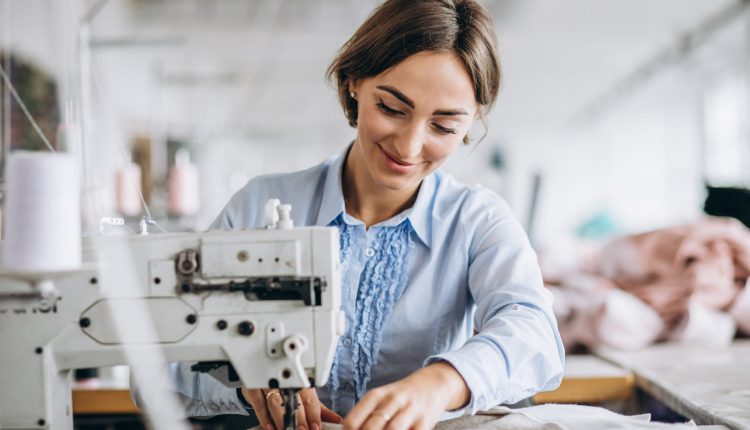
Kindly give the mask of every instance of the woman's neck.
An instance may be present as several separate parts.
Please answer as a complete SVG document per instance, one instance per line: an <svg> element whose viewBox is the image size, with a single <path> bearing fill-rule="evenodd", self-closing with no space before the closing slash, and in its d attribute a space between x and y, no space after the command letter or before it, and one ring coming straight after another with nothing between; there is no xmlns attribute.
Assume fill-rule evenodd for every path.
<svg viewBox="0 0 750 430"><path fill-rule="evenodd" d="M355 143L350 150L345 161L342 180L346 212L364 223L366 228L391 218L414 205L417 196L419 185L411 189L403 190L391 190L380 186L375 182L361 159L360 153Z"/></svg>

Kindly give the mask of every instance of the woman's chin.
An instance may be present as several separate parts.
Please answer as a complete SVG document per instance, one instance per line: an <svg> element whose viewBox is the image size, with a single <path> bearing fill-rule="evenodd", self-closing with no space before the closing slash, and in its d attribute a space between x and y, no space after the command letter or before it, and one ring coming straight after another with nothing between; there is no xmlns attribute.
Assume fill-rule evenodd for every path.
<svg viewBox="0 0 750 430"><path fill-rule="evenodd" d="M407 177L399 175L398 176L383 172L379 172L375 179L378 186L384 190L397 192L400 191L404 191L415 188L418 185L419 181L412 177Z"/></svg>

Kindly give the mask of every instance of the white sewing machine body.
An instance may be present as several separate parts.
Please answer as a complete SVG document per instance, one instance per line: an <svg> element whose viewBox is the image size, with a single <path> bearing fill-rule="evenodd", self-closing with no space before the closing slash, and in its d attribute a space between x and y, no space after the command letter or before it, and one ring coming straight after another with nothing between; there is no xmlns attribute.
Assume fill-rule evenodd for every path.
<svg viewBox="0 0 750 430"><path fill-rule="evenodd" d="M210 372L229 385L254 388L273 387L297 389L326 383L339 335L344 330L344 318L340 308L340 289L338 232L335 228L306 227L299 228L95 238L88 245L96 257L96 266L75 271L43 274L0 273L0 344L3 350L0 371L0 428L21 429L37 428L72 429L71 369L129 364L128 356L147 356L146 352L157 350L168 361L201 362L194 368ZM134 329L149 318L151 330ZM135 282L138 288L122 288L123 282ZM54 294L39 295L42 288L54 290ZM233 366L217 366L226 360ZM127 280L117 273L125 270Z"/></svg>

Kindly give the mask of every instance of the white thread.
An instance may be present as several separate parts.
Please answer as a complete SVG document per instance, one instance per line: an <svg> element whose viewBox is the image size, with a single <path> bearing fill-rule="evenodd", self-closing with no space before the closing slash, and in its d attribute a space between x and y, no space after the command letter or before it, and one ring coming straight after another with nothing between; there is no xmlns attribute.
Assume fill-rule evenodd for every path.
<svg viewBox="0 0 750 430"><path fill-rule="evenodd" d="M15 151L8 156L7 173L7 197L5 210L6 236L3 245L3 263L5 267L26 271L69 270L78 268L81 264L80 197L79 167L77 160L69 154L32 151Z"/></svg>
<svg viewBox="0 0 750 430"><path fill-rule="evenodd" d="M143 195L141 188L131 170L132 169L127 169L128 175L133 183L137 192L147 218L153 220L153 218ZM102 97L102 92L99 85L97 75L92 64L90 66L90 73L91 81L93 84L94 89L100 100ZM130 160L124 147L121 141L117 138L118 148L126 165L130 163ZM163 228L154 222L156 226L166 233Z"/></svg>

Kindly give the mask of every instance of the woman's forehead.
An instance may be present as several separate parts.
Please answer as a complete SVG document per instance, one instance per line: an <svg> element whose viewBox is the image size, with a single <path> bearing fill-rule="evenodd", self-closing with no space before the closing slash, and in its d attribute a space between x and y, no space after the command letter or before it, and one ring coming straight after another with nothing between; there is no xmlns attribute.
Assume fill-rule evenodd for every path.
<svg viewBox="0 0 750 430"><path fill-rule="evenodd" d="M475 102L474 87L473 82L463 63L454 53L438 52L422 52L409 57L393 67L369 80L374 87L386 85L397 89L417 103L419 99L430 100L465 107L473 106Z"/></svg>

